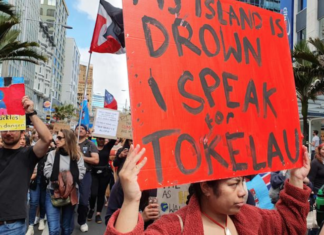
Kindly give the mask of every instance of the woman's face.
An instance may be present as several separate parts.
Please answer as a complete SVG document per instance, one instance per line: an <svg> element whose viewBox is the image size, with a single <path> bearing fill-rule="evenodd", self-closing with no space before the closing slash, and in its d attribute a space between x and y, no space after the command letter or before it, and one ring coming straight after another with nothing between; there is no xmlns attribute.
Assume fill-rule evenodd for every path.
<svg viewBox="0 0 324 235"><path fill-rule="evenodd" d="M63 147L65 144L65 137L63 133L62 132L58 132L58 134L56 138L56 142L55 140L57 147L58 148Z"/></svg>
<svg viewBox="0 0 324 235"><path fill-rule="evenodd" d="M36 132L32 135L33 141L38 141L39 137L37 132Z"/></svg>
<svg viewBox="0 0 324 235"><path fill-rule="evenodd" d="M209 206L214 212L220 214L233 215L238 213L244 204L244 197L246 194L243 184L243 177L235 177L237 178L232 178L225 180L221 180L218 187L218 195L215 195L212 188L206 184L208 188L207 193L207 198Z"/></svg>
<svg viewBox="0 0 324 235"><path fill-rule="evenodd" d="M324 156L324 145L320 150L320 154L323 158Z"/></svg>
<svg viewBox="0 0 324 235"><path fill-rule="evenodd" d="M24 134L22 134L20 138L20 146L22 147L26 147L26 139Z"/></svg>

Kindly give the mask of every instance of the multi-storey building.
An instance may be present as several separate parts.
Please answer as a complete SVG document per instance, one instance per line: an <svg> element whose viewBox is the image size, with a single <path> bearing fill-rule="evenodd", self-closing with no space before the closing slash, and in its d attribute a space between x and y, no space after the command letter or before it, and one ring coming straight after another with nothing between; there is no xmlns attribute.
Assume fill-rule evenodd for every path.
<svg viewBox="0 0 324 235"><path fill-rule="evenodd" d="M56 45L54 52L52 74L53 72L53 89L52 96L53 104L59 105L61 102L62 90L62 86L64 74L64 70L66 35L66 27L67 19L69 14L67 6L64 0L40 0L41 4L40 13L42 21L48 23L49 33L53 36L55 45Z"/></svg>
<svg viewBox="0 0 324 235"><path fill-rule="evenodd" d="M43 105L45 101L49 101L51 97L50 98L52 75L53 77L52 68L52 62L53 54L55 46L53 39L53 37L49 34L47 25L44 23L40 23L40 28L38 36L38 42L40 47L38 49L38 53L45 55L48 59L47 63L41 62L35 67L34 93L35 95L35 104L34 104L39 116L45 120L46 113L44 112Z"/></svg>
<svg viewBox="0 0 324 235"><path fill-rule="evenodd" d="M66 38L65 55L64 76L62 86L62 91L61 102L67 104L71 104L75 106L73 107L77 107L77 100L78 86L79 76L80 68L79 70L80 60L80 53L77 46L75 41L74 38Z"/></svg>
<svg viewBox="0 0 324 235"><path fill-rule="evenodd" d="M280 0L239 0L239 1L251 4L252 5L263 8L273 11L278 12L280 12Z"/></svg>
<svg viewBox="0 0 324 235"><path fill-rule="evenodd" d="M21 32L18 38L19 41L38 42L39 20L40 0L9 0L7 2L15 6L16 12L20 15L21 19L21 23L14 28L19 29ZM35 103L36 97L33 92L34 84L34 80L35 64L27 62L15 61L5 61L2 65L1 76L7 76L24 77L25 81L25 87L26 93Z"/></svg>
<svg viewBox="0 0 324 235"><path fill-rule="evenodd" d="M87 66L83 65L80 65L79 81L78 92L78 103L80 103L81 104L84 97L85 85L86 85L85 81L86 81L87 70ZM90 106L92 103L93 97L92 99L93 91L93 65L90 65L88 78L87 83L87 90L86 94L88 101L89 106L89 110L93 110L92 109Z"/></svg>
<svg viewBox="0 0 324 235"><path fill-rule="evenodd" d="M324 41L324 0L295 0L294 9L296 13L295 19L294 30L295 33L294 40L295 43L301 40L306 39L310 37L315 38L319 38Z"/></svg>

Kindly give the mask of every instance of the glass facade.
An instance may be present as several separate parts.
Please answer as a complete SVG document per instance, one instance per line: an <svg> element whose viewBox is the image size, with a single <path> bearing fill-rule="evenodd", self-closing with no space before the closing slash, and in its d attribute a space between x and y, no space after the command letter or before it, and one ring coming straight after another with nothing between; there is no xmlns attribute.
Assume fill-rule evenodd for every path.
<svg viewBox="0 0 324 235"><path fill-rule="evenodd" d="M259 7L269 10L277 12L280 12L280 0L239 0L239 1L243 2Z"/></svg>

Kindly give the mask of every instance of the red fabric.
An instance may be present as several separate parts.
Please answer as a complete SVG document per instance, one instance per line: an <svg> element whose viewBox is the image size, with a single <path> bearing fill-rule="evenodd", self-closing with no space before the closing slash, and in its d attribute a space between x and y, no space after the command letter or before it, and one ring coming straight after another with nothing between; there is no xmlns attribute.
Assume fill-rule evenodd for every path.
<svg viewBox="0 0 324 235"><path fill-rule="evenodd" d="M310 194L311 190L306 186L302 189L297 188L287 182L280 195L280 199L276 205L278 210L268 210L260 209L256 207L248 205L243 206L239 213L231 217L239 235L302 235L306 234L306 219L309 209L308 198ZM181 229L178 217L174 214L169 214L162 217L151 225L146 231L143 231L144 223L140 214L139 217L139 222L132 232L125 234L130 235L137 235L141 234L150 235L166 234L170 235L172 234L176 235L181 234ZM204 234L199 204L196 197L192 197L188 206L184 207L175 213L181 216L184 223L184 229L183 234L192 235ZM120 211L116 211L110 219L106 230L105 235L117 235L122 234L115 230L114 225Z"/></svg>
<svg viewBox="0 0 324 235"><path fill-rule="evenodd" d="M107 108L117 110L118 108L117 103L118 102L114 99L110 104L104 103L104 108Z"/></svg>

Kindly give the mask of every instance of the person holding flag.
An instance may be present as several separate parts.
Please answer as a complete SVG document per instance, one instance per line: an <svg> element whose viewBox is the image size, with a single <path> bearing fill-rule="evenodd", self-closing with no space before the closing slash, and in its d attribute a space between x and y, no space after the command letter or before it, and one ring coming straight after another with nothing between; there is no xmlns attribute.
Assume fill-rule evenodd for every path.
<svg viewBox="0 0 324 235"><path fill-rule="evenodd" d="M88 213L89 201L91 190L92 181L91 174L92 166L99 164L99 159L98 150L95 144L87 138L88 127L84 124L76 125L75 134L77 136L79 136L79 147L84 159L86 170L86 172L83 178L80 182L79 187L79 203L77 213L78 211L78 223L82 232L88 232L88 226L86 222Z"/></svg>
<svg viewBox="0 0 324 235"><path fill-rule="evenodd" d="M88 139L88 130L90 118L89 117L89 113L87 97L85 96L81 107L79 123L76 127L75 134L78 140L79 147L84 159L86 170L84 177L80 182L79 187L79 203L77 213L78 211L78 223L82 232L87 232L89 228L86 222L89 208L89 201L91 189L92 181L91 174L92 166L99 164L99 159L98 150L96 146L92 141Z"/></svg>

